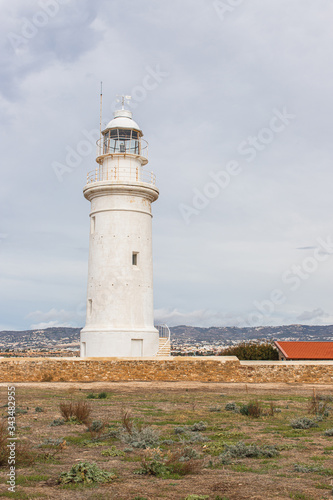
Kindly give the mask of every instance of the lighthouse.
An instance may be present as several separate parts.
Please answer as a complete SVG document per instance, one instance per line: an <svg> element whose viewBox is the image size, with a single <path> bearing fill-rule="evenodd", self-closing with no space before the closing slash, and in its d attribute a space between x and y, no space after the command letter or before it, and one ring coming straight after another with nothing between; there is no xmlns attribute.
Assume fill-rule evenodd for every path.
<svg viewBox="0 0 333 500"><path fill-rule="evenodd" d="M154 174L146 169L148 162L148 144L143 138L143 133L140 127L133 119L131 110L125 109L126 97L122 96L122 109L114 111L114 117L101 133L101 137L97 143L97 168L87 175L87 182L83 190L84 196L91 203L86 324L81 332L80 343L80 357L128 357L157 356L159 348L159 331L154 327L153 306L152 214L151 205L159 196Z"/></svg>

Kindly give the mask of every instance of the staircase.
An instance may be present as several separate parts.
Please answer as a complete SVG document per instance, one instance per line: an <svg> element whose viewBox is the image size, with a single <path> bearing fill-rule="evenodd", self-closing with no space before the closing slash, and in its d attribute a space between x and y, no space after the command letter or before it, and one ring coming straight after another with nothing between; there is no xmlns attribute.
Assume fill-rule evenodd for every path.
<svg viewBox="0 0 333 500"><path fill-rule="evenodd" d="M171 353L170 331L167 325L159 325L155 328L157 328L159 332L159 348L157 352L156 357L168 357L172 354Z"/></svg>

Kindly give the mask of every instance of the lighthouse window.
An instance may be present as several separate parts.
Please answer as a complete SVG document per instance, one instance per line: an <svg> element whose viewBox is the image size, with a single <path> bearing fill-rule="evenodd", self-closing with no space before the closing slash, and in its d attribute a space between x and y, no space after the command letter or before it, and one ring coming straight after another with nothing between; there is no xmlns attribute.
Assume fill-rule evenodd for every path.
<svg viewBox="0 0 333 500"><path fill-rule="evenodd" d="M137 252L133 252L132 255L132 264L133 266L137 266L138 264L138 254Z"/></svg>

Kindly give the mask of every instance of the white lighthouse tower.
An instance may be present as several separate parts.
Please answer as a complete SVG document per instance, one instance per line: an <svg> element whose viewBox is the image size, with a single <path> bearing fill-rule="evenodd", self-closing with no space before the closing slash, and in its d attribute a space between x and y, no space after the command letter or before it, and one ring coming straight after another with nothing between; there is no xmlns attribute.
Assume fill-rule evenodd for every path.
<svg viewBox="0 0 333 500"><path fill-rule="evenodd" d="M90 221L90 234L86 325L81 332L81 357L123 357L156 356L159 348L159 331L154 327L153 308L152 218L151 205L159 196L159 191L155 184L155 175L143 169L148 162L148 148L141 129L132 117L132 112L124 108L125 97L122 97L122 109L114 112L114 118L102 132L101 138L98 142L97 168L88 175L84 193L85 198L91 202Z"/></svg>

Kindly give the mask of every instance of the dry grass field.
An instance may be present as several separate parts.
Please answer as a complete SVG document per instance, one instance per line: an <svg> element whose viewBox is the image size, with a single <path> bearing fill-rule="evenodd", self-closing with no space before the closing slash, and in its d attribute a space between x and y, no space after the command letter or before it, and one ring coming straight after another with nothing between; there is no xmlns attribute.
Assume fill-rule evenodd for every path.
<svg viewBox="0 0 333 500"><path fill-rule="evenodd" d="M333 433L325 432L333 428L333 387L317 385L314 397L313 387L307 385L190 383L134 383L103 383L75 384L61 383L16 384L17 436L16 493L9 492L6 485L8 466L4 453L6 438L4 425L0 441L2 462L0 492L0 498L34 499L38 498L144 500L165 499L186 500L291 499L298 500L327 499L332 497L333 461ZM7 384L0 384L2 423L6 424Z"/></svg>

